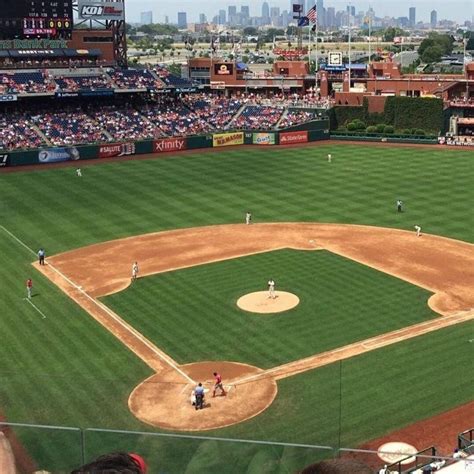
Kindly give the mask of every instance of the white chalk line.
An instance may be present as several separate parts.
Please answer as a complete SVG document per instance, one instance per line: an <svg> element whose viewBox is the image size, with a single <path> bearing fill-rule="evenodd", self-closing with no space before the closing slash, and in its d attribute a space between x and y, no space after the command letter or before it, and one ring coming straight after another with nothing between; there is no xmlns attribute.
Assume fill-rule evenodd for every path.
<svg viewBox="0 0 474 474"><path fill-rule="evenodd" d="M76 289L94 304L104 311L125 329L136 337L164 362L171 367L191 383L195 383L196 382L192 379L173 362L161 354L156 347L152 344L141 334L131 326L124 321L106 306L92 297L78 285L51 264L45 258L45 261L49 267L68 283ZM1 228L11 237L31 253L36 256L36 253L22 241L8 230L2 225L0 225Z"/></svg>
<svg viewBox="0 0 474 474"><path fill-rule="evenodd" d="M44 313L33 303L31 301L29 298L24 298L24 300L28 302L42 317L44 319L46 319L46 317Z"/></svg>

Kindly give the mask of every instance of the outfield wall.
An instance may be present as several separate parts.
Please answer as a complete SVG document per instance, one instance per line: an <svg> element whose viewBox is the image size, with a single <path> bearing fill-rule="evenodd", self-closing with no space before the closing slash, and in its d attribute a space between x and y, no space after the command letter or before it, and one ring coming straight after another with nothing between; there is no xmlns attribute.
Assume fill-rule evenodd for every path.
<svg viewBox="0 0 474 474"><path fill-rule="evenodd" d="M196 149L217 148L244 145L269 146L294 144L311 142L329 139L329 121L320 121L308 123L302 130L278 131L257 130L253 131L230 131L200 136L165 138L159 139L78 146L60 147L46 147L33 150L4 152L0 152L0 167L44 164L95 159L103 159L136 155L155 154L167 152L177 152Z"/></svg>

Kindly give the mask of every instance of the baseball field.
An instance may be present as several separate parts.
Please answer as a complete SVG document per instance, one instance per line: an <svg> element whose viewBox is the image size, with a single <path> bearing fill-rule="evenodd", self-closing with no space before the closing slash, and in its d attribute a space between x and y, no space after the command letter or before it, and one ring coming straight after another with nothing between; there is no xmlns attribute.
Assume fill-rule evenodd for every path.
<svg viewBox="0 0 474 474"><path fill-rule="evenodd" d="M395 431L470 403L473 398L474 311L473 152L440 148L357 145L328 142L303 148L239 148L119 162L96 162L83 166L81 179L72 167L43 168L0 174L0 251L2 255L0 305L0 415L8 422L191 435L354 448ZM106 451L121 449L145 454L154 472L207 472L212 468L230 472L292 472L332 452L185 438L167 438L88 431L86 460ZM14 432L32 464L60 472L81 464L79 433L19 428ZM212 391L213 371L221 372L228 396L209 397L206 409L196 412L188 399L198 381ZM255 292L265 292L245 311L237 304L242 297ZM267 299L267 280L276 281L277 299ZM139 262L139 279L130 283L132 262ZM36 252L46 249L46 266L36 264ZM33 298L26 299L26 279L33 279ZM467 429L474 425L472 409L464 415ZM292 295L296 303L285 311L285 294ZM244 225L246 210L252 212L252 225ZM404 202L403 213L396 212L397 198ZM416 237L414 225L422 226L422 236Z"/></svg>

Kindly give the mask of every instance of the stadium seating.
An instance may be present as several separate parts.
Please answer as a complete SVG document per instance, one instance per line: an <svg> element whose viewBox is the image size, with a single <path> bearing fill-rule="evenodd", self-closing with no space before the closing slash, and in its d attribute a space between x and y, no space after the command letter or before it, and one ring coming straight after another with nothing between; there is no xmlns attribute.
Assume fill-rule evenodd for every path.
<svg viewBox="0 0 474 474"><path fill-rule="evenodd" d="M298 125L304 123L314 120L317 118L314 112L303 111L299 110L290 110L287 114L281 121L278 128L286 128L292 126Z"/></svg>
<svg viewBox="0 0 474 474"><path fill-rule="evenodd" d="M44 93L54 91L55 85L51 80L47 78L46 74L41 72L20 72L16 73L4 72L0 72L0 93L12 93L16 94L31 93Z"/></svg>
<svg viewBox="0 0 474 474"><path fill-rule="evenodd" d="M67 111L41 114L34 117L35 123L39 129L47 138L52 144L57 146L98 142L106 142L108 138L97 123L79 109L71 110Z"/></svg>
<svg viewBox="0 0 474 474"><path fill-rule="evenodd" d="M111 88L112 85L109 79L104 75L89 75L85 76L61 76L55 77L55 81L61 91L75 92L81 90L94 90Z"/></svg>
<svg viewBox="0 0 474 474"><path fill-rule="evenodd" d="M152 72L146 69L142 70L131 69L125 70L120 70L116 69L110 71L109 74L118 88L123 89L161 89L165 86L161 80L156 78Z"/></svg>
<svg viewBox="0 0 474 474"><path fill-rule="evenodd" d="M266 129L275 127L283 112L282 108L271 107L267 106L250 105L245 107L241 114L232 124L233 128L258 129Z"/></svg>
<svg viewBox="0 0 474 474"><path fill-rule="evenodd" d="M98 124L100 128L105 130L111 135L114 140L135 140L155 137L156 126L154 125L136 110L129 106L108 105L93 110L89 113Z"/></svg>
<svg viewBox="0 0 474 474"><path fill-rule="evenodd" d="M37 132L32 127L33 123L30 117L25 114L8 112L10 113L0 113L0 150L25 149L38 147L44 144L44 142Z"/></svg>

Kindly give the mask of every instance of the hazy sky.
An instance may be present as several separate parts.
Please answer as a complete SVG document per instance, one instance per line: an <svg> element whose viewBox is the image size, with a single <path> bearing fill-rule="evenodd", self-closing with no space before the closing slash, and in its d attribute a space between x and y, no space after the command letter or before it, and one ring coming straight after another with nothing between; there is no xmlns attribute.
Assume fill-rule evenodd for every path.
<svg viewBox="0 0 474 474"><path fill-rule="evenodd" d="M133 22L140 21L140 12L149 10L153 11L155 22L163 22L167 14L171 23L177 23L177 11L186 11L188 15L188 22L197 22L199 13L205 13L210 21L219 9L227 9L227 5L249 5L251 16L259 16L261 12L261 6L264 0L171 0L126 0L127 20ZM466 20L472 20L474 13L474 0L382 0L362 1L355 0L350 3L356 7L356 11L365 10L372 5L377 15L382 17L386 15L398 17L408 16L408 8L414 5L417 9L417 21L429 21L430 11L434 9L438 11L438 19L453 19L462 23ZM324 7L332 6L338 9L344 9L349 2L348 0L324 0ZM289 9L290 0L267 0L270 6L277 6L282 9Z"/></svg>

